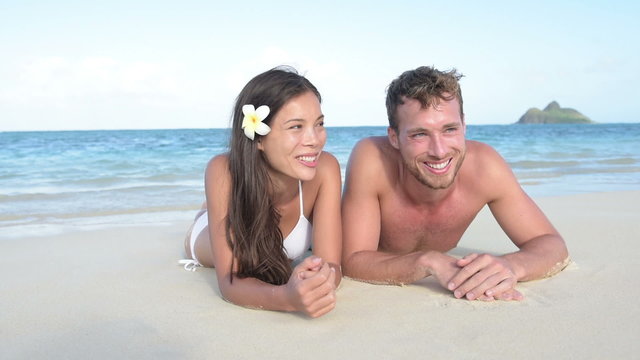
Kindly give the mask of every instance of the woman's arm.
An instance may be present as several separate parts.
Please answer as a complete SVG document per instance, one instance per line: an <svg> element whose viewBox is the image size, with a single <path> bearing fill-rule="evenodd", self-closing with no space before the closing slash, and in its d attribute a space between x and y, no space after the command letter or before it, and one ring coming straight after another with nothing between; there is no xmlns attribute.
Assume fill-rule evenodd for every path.
<svg viewBox="0 0 640 360"><path fill-rule="evenodd" d="M336 274L335 283L337 287L342 277L341 266L342 240L341 205L340 206L341 191L341 175L339 163L333 155L324 151L321 155L317 170L316 176L312 181L317 183L318 188L317 195L313 204L312 214L313 222L313 253L328 263L335 269Z"/></svg>
<svg viewBox="0 0 640 360"><path fill-rule="evenodd" d="M210 161L205 172L205 189L207 200L208 217L210 238L218 284L223 298L235 304L248 307L272 310L289 311L300 311L312 317L320 316L329 311L335 306L334 285L335 272L320 259L310 258L303 262L296 267L287 284L280 286L270 284L254 278L240 278L235 275L231 283L231 266L233 258L232 252L226 241L226 231L225 220L227 216L231 185L231 180L228 168L228 159L226 155L218 155ZM301 274L313 268L317 273L312 277L306 278Z"/></svg>

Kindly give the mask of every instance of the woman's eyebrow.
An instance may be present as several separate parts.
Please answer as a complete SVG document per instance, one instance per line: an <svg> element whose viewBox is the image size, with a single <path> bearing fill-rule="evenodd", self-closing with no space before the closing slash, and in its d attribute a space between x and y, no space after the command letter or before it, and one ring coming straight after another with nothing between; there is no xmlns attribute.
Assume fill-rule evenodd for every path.
<svg viewBox="0 0 640 360"><path fill-rule="evenodd" d="M284 124L286 124L290 122L304 122L305 120L301 118L295 118L287 120L286 120ZM323 113L322 115L319 116L315 121L323 119L325 117Z"/></svg>

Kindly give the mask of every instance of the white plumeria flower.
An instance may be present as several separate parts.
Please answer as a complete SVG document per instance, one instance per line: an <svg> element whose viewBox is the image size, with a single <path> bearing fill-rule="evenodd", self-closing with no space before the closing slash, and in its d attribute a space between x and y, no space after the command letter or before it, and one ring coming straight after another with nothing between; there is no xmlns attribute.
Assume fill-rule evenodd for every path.
<svg viewBox="0 0 640 360"><path fill-rule="evenodd" d="M271 130L269 126L262 122L269 114L270 110L268 106L266 105L259 106L256 110L252 104L247 104L242 106L242 111L244 115L242 126L244 133L249 139L254 140L255 134L256 133L263 136L268 134Z"/></svg>

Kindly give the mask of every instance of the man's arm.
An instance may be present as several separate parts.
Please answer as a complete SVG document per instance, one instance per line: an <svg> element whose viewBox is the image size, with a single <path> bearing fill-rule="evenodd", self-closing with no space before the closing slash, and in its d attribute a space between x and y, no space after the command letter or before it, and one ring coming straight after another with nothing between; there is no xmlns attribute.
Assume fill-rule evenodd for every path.
<svg viewBox="0 0 640 360"><path fill-rule="evenodd" d="M345 184L342 201L343 247L343 269L346 276L365 281L377 283L396 284L412 283L433 273L433 263L444 264L438 268L441 273L450 273L449 279L458 269L455 258L436 252L417 252L399 255L378 251L381 227L380 190L387 186L385 173L384 156L377 139L367 138L359 142L352 151L347 167Z"/></svg>
<svg viewBox="0 0 640 360"><path fill-rule="evenodd" d="M478 155L483 158L480 163L489 170L483 178L483 186L488 186L490 196L489 207L500 226L519 249L518 251L498 257L486 254L479 255L473 254L462 259L457 264L463 268L451 281L448 287L458 297L465 296L473 298L481 294L496 296L514 287L516 282L537 279L561 270L569 256L563 239L539 208L522 189L506 162L490 146L480 145Z"/></svg>
<svg viewBox="0 0 640 360"><path fill-rule="evenodd" d="M556 264L563 263L568 256L568 252L564 240L541 210L535 203L523 190L511 170L503 159L491 149L497 158L495 164L498 169L494 174L503 174L496 181L495 188L500 190L495 199L488 204L492 213L501 227L507 235L519 249L519 251L502 256L514 266L514 270L519 281L524 281L538 279L544 277Z"/></svg>

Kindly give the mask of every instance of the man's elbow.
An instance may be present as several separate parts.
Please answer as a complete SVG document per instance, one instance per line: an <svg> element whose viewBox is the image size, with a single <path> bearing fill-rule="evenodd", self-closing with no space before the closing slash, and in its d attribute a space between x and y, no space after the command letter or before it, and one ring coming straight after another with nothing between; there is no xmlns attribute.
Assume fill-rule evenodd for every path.
<svg viewBox="0 0 640 360"><path fill-rule="evenodd" d="M361 252L352 252L343 254L342 261L342 272L344 276L353 277L358 273L358 258Z"/></svg>
<svg viewBox="0 0 640 360"><path fill-rule="evenodd" d="M569 254L568 249L564 240L560 234L556 234L557 242L557 247L556 251L557 257L560 260L564 261L569 258Z"/></svg>
<svg viewBox="0 0 640 360"><path fill-rule="evenodd" d="M352 256L353 258L353 253L349 253L351 254L343 254L341 268L342 266L342 274L345 276L351 276L352 272L353 263Z"/></svg>
<svg viewBox="0 0 640 360"><path fill-rule="evenodd" d="M554 263L541 278L547 278L553 276L557 274L563 270L570 264L571 260L569 254L568 249L564 240L559 234L556 234L557 242L555 249L553 251L554 257L553 255Z"/></svg>

